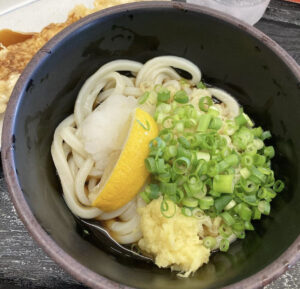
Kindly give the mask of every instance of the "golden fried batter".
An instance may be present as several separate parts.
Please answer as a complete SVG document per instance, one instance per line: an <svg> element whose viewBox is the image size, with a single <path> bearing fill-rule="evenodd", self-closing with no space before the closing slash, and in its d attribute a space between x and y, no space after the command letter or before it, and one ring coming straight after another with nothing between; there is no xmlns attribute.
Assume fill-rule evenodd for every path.
<svg viewBox="0 0 300 289"><path fill-rule="evenodd" d="M133 2L135 0L95 0L93 9L89 9L82 5L76 6L70 13L65 23L52 23L47 26L39 33L34 34L32 37L22 42L5 47L0 43L1 48L0 53L0 113L2 113L6 110L6 106L14 86L23 70L34 55L41 47L55 35L63 29L83 17L102 9L121 4Z"/></svg>

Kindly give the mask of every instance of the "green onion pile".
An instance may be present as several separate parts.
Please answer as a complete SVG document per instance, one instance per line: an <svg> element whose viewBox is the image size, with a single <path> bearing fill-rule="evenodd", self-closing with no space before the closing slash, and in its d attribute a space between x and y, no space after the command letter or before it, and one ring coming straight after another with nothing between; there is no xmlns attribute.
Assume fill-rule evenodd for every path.
<svg viewBox="0 0 300 289"><path fill-rule="evenodd" d="M270 138L271 134L260 127L255 127L250 118L241 110L239 115L233 119L228 119L221 115L211 96L205 96L199 99L198 108L191 104L188 94L183 90L172 93L166 88L160 87L154 91L146 92L139 100L141 105L155 98L156 108L154 117L159 127L159 136L151 141L149 155L145 162L147 170L151 173L151 182L140 195L148 203L162 196L161 212L167 219L174 215L166 215L169 210L169 204L166 200L171 200L181 208L183 214L190 217L196 217L199 212L208 215L212 218L219 216L224 220L219 228L219 234L222 238L219 247L221 251L227 251L229 247L229 237L234 235L238 238L245 238L245 230L254 230L251 221L260 219L262 214L270 215L270 203L277 194L283 190L285 184L280 180L275 180L274 173L271 167L271 160L275 154L273 146L266 146L264 141ZM212 249L217 245L214 237L208 236L203 240L206 247ZM202 90L207 88L201 81L197 87Z"/></svg>

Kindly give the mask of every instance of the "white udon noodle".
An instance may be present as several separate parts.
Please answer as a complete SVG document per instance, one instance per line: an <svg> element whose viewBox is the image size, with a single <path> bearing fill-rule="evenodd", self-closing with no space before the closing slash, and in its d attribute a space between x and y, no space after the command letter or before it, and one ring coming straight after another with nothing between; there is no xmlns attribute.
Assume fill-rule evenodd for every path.
<svg viewBox="0 0 300 289"><path fill-rule="evenodd" d="M201 73L198 67L186 59L174 56L162 56L154 58L143 64L135 61L125 60L118 60L110 62L104 65L86 81L79 93L75 104L74 113L61 122L55 131L54 138L51 149L52 157L62 186L65 202L74 215L87 219L95 219L105 221L108 228L116 240L120 243L125 244L137 242L142 236L139 224L139 216L137 209L145 205L144 201L138 196L121 208L112 212L104 212L97 208L91 206L91 202L88 196L93 189L100 181L102 174L95 166L95 162L90 154L84 150L84 146L79 134L80 127L86 117L90 115L102 101L114 94L122 95L126 97L130 96L139 97L147 90L152 89L157 85L161 85L170 89L177 90L181 89L181 77L174 68L188 72L191 76L190 85L196 85L201 79ZM216 88L211 88L207 90L223 102L223 113L231 118L237 115L240 109L234 98L224 91ZM207 217L200 223L215 232L218 221L214 221ZM196 90L185 86L186 91L192 98ZM134 77L127 77L119 73L121 71L129 71Z"/></svg>

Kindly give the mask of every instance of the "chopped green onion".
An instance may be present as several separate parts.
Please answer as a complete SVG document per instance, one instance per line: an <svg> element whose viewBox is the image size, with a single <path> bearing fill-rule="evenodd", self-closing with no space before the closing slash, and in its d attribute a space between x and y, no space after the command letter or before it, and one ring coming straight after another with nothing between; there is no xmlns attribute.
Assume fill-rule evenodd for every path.
<svg viewBox="0 0 300 289"><path fill-rule="evenodd" d="M248 179L242 179L241 178L240 183L242 187L246 193L253 193L257 191L258 187L259 186L250 180Z"/></svg>
<svg viewBox="0 0 300 289"><path fill-rule="evenodd" d="M230 167L235 166L239 163L239 159L237 155L236 154L232 154L227 156L224 158L224 160L228 165Z"/></svg>
<svg viewBox="0 0 300 289"><path fill-rule="evenodd" d="M181 90L179 91L177 91L174 96L174 100L179 103L183 104L188 103L189 99L189 98L185 91Z"/></svg>
<svg viewBox="0 0 300 289"><path fill-rule="evenodd" d="M180 120L181 119L185 117L185 111L184 107L180 106L178 107L174 110L174 114L179 116ZM175 103L174 101L173 103Z"/></svg>
<svg viewBox="0 0 300 289"><path fill-rule="evenodd" d="M266 176L259 170L254 166L253 165L250 169L250 172L253 174L251 175L257 178L263 183L266 181Z"/></svg>
<svg viewBox="0 0 300 289"><path fill-rule="evenodd" d="M201 144L202 148L206 149L207 150L214 150L216 144L215 141L215 136L210 134L206 135L201 139Z"/></svg>
<svg viewBox="0 0 300 289"><path fill-rule="evenodd" d="M199 100L199 106L200 110L201 110L205 112L207 112L209 108L209 107L213 105L213 101L211 97L207 96L203 97Z"/></svg>
<svg viewBox="0 0 300 289"><path fill-rule="evenodd" d="M198 151L197 150L196 157L197 155L197 160L205 160L207 163L210 159L210 154L206 152Z"/></svg>
<svg viewBox="0 0 300 289"><path fill-rule="evenodd" d="M184 148L189 149L191 145L189 141L183 136L180 136L178 139L178 141Z"/></svg>
<svg viewBox="0 0 300 289"><path fill-rule="evenodd" d="M159 136L150 142L148 158L144 159L146 167L151 174L151 184L146 186L140 194L141 198L147 203L162 196L161 213L168 218L175 216L177 204L183 215L200 219L207 214L210 218L222 217L222 222L219 228L219 235L223 237L220 243L220 250L227 251L229 247L229 239L233 234L238 238L245 238L245 230L255 230L250 221L261 219L262 214L270 215L270 203L277 193L284 189L284 182L275 179L270 160L275 154L274 146L265 146L264 140L272 136L269 131L263 131L261 127L253 128L254 124L247 114L241 110L238 116L229 120L220 116L220 112L210 96L201 97L198 104L200 111L189 100L189 96L185 90L178 91L172 96L170 91L158 84L152 91L144 93L139 99L140 104L147 103L157 105L153 116L159 127ZM217 240L211 236L203 239L204 246L210 249L216 248ZM150 129L150 124L137 120L139 124L146 130ZM189 82L182 82L183 87L191 87ZM205 85L201 88L206 89Z"/></svg>
<svg viewBox="0 0 300 289"><path fill-rule="evenodd" d="M215 130L219 130L222 126L222 122L221 118L217 117L213 117L213 118L210 123L209 126L209 128Z"/></svg>
<svg viewBox="0 0 300 289"><path fill-rule="evenodd" d="M277 182L276 180L273 186L273 190L276 192L280 192L284 189L285 185L284 184L281 180L277 180Z"/></svg>
<svg viewBox="0 0 300 289"><path fill-rule="evenodd" d="M194 197L195 194L197 194L201 193L205 195L205 193L203 189L203 184L200 180L198 183L194 184L188 184L187 187L188 185L188 190L190 194Z"/></svg>
<svg viewBox="0 0 300 289"><path fill-rule="evenodd" d="M216 199L215 200L214 205L216 209L217 213L221 213L221 212L229 203L232 199L232 196L230 195L224 195L226 196L222 196ZM211 195L211 192L210 193Z"/></svg>
<svg viewBox="0 0 300 289"><path fill-rule="evenodd" d="M255 142L253 142L249 143L246 147L245 152L251 155L255 155L257 152L257 148L255 144L253 143Z"/></svg>
<svg viewBox="0 0 300 289"><path fill-rule="evenodd" d="M252 142L254 137L252 133L251 134L251 130L243 126L232 136L233 143L237 148L239 150L245 150L248 143Z"/></svg>
<svg viewBox="0 0 300 289"><path fill-rule="evenodd" d="M198 176L202 175L205 175L207 171L207 162L204 160L202 160L200 159L194 172L194 173L200 175Z"/></svg>
<svg viewBox="0 0 300 289"><path fill-rule="evenodd" d="M186 183L184 183L183 186L185 192L188 197L192 197L194 195L191 191L189 185Z"/></svg>
<svg viewBox="0 0 300 289"><path fill-rule="evenodd" d="M178 121L175 125L175 131L179 132L180 133L184 131L184 122L182 121Z"/></svg>
<svg viewBox="0 0 300 289"><path fill-rule="evenodd" d="M260 166L264 165L264 164L266 161L266 157L262 155L256 154L253 156L253 161L256 166Z"/></svg>
<svg viewBox="0 0 300 289"><path fill-rule="evenodd" d="M197 208L193 208L192 211L193 218L194 217L198 219L201 219L204 215L204 213L201 209Z"/></svg>
<svg viewBox="0 0 300 289"><path fill-rule="evenodd" d="M175 183L160 183L159 189L160 187L161 192L167 195L172 195L176 194L177 188L177 184Z"/></svg>
<svg viewBox="0 0 300 289"><path fill-rule="evenodd" d="M225 252L227 252L229 248L229 246L230 244L228 239L222 239L220 242L220 251Z"/></svg>
<svg viewBox="0 0 300 289"><path fill-rule="evenodd" d="M257 128L253 128L252 131L253 135L256 137L261 137L263 133L263 129L260 127L255 127Z"/></svg>
<svg viewBox="0 0 300 289"><path fill-rule="evenodd" d="M139 119L136 119L136 120L142 128L143 128L148 131L150 130L150 124L148 120L146 120L146 125L142 123Z"/></svg>
<svg viewBox="0 0 300 289"><path fill-rule="evenodd" d="M258 201L256 196L255 194L251 194L249 195L243 195L243 198L241 198L243 201L251 206L256 206L258 205Z"/></svg>
<svg viewBox="0 0 300 289"><path fill-rule="evenodd" d="M166 147L166 143L159 137L154 138L152 141L151 141L149 145L150 147L150 149L156 148L163 149Z"/></svg>
<svg viewBox="0 0 300 289"><path fill-rule="evenodd" d="M191 217L192 215L192 210L191 209L186 207L182 207L181 211L183 215L188 216L186 217Z"/></svg>
<svg viewBox="0 0 300 289"><path fill-rule="evenodd" d="M274 174L275 173L271 170L269 175L267 175L267 179L265 183L266 188L267 187L270 187L274 185L275 181Z"/></svg>
<svg viewBox="0 0 300 289"><path fill-rule="evenodd" d="M258 204L258 209L261 213L265 215L269 215L270 213L270 203L266 201L260 201Z"/></svg>
<svg viewBox="0 0 300 289"><path fill-rule="evenodd" d="M161 90L161 91L157 93L157 100L160 102L167 102L170 98L170 91L166 89L165 89Z"/></svg>
<svg viewBox="0 0 300 289"><path fill-rule="evenodd" d="M237 238L242 239L246 238L245 237L245 231L240 231L242 232L234 232Z"/></svg>
<svg viewBox="0 0 300 289"><path fill-rule="evenodd" d="M144 104L147 100L150 94L150 92L149 91L145 91L143 95L139 97L139 99L138 103L140 104Z"/></svg>
<svg viewBox="0 0 300 289"><path fill-rule="evenodd" d="M231 154L231 150L226 146L223 148L222 148L221 152L221 156L224 158L229 155Z"/></svg>
<svg viewBox="0 0 300 289"><path fill-rule="evenodd" d="M177 148L177 153L178 157L185 157L189 159L193 158L192 157L192 154L190 150L186 149L181 145L180 144Z"/></svg>
<svg viewBox="0 0 300 289"><path fill-rule="evenodd" d="M171 129L174 128L175 124L174 118L173 118L169 116L167 117L165 117L162 121L162 127L167 129Z"/></svg>
<svg viewBox="0 0 300 289"><path fill-rule="evenodd" d="M232 233L232 231L230 227L231 226L228 226L224 224L223 224L219 227L218 231L222 237L228 238Z"/></svg>
<svg viewBox="0 0 300 289"><path fill-rule="evenodd" d="M214 190L210 190L209 193L210 195L216 198L221 196L221 193L213 191Z"/></svg>
<svg viewBox="0 0 300 289"><path fill-rule="evenodd" d="M174 137L173 138L173 134L168 132L168 129L163 129L163 130L162 129L160 133L159 135L166 143L170 144ZM164 132L162 133L161 133L162 131Z"/></svg>
<svg viewBox="0 0 300 289"><path fill-rule="evenodd" d="M253 231L254 229L254 228L250 221L245 221L245 229L248 230Z"/></svg>
<svg viewBox="0 0 300 289"><path fill-rule="evenodd" d="M182 205L190 208L194 208L198 206L198 200L190 197L191 198L184 198L182 201Z"/></svg>
<svg viewBox="0 0 300 289"><path fill-rule="evenodd" d="M197 121L195 119L191 118L192 119L186 119L184 122L184 126L187 128L192 128L197 126Z"/></svg>
<svg viewBox="0 0 300 289"><path fill-rule="evenodd" d="M253 217L254 220L258 220L261 219L261 213L258 208L254 208Z"/></svg>
<svg viewBox="0 0 300 289"><path fill-rule="evenodd" d="M171 158L176 157L177 153L177 147L174 145L173 145L166 147L166 150L164 151L164 155L163 156L166 161L170 160Z"/></svg>
<svg viewBox="0 0 300 289"><path fill-rule="evenodd" d="M166 115L164 114L166 113L163 113L156 111L154 115L154 118L157 124L161 124L163 121Z"/></svg>
<svg viewBox="0 0 300 289"><path fill-rule="evenodd" d="M240 171L241 176L245 179L247 179L250 175L250 171L245 167L246 168L242 168Z"/></svg>
<svg viewBox="0 0 300 289"><path fill-rule="evenodd" d="M234 187L233 180L234 176L232 175L216 175L213 180L213 190L217 192L224 193L228 193L232 194L233 192Z"/></svg>
<svg viewBox="0 0 300 289"><path fill-rule="evenodd" d="M216 244L216 239L214 237L208 236L203 239L203 244L206 248L211 249L215 248Z"/></svg>
<svg viewBox="0 0 300 289"><path fill-rule="evenodd" d="M183 175L178 175L180 176L176 176L176 180L175 180L178 186L182 186L187 180L187 177Z"/></svg>
<svg viewBox="0 0 300 289"><path fill-rule="evenodd" d="M197 84L197 88L200 89L206 89L206 85L201 81Z"/></svg>
<svg viewBox="0 0 300 289"><path fill-rule="evenodd" d="M240 126L241 126L245 125L248 121L248 119L246 118L244 113L240 113L236 118L235 116L235 120L234 118L236 124Z"/></svg>
<svg viewBox="0 0 300 289"><path fill-rule="evenodd" d="M144 191L140 193L141 198L148 204L148 202L149 204L151 200L150 199L148 196L148 194Z"/></svg>
<svg viewBox="0 0 300 289"><path fill-rule="evenodd" d="M224 134L228 135L232 135L237 131L239 127L234 121L230 120L226 120L225 122L223 132L224 130Z"/></svg>
<svg viewBox="0 0 300 289"><path fill-rule="evenodd" d="M210 107L209 108L207 113L211 115L212 117L216 117L220 115L218 114L220 114L218 109L216 107L212 106Z"/></svg>
<svg viewBox="0 0 300 289"><path fill-rule="evenodd" d="M221 173L225 171L229 166L229 164L223 160L224 161L222 161L217 164L218 168L218 172Z"/></svg>
<svg viewBox="0 0 300 289"><path fill-rule="evenodd" d="M212 160L210 160L207 165L207 174L211 177L213 177L217 175L219 171L218 170L218 163L216 161Z"/></svg>
<svg viewBox="0 0 300 289"><path fill-rule="evenodd" d="M235 222L234 218L232 217L230 213L226 212L224 212L220 215L224 221L228 226L232 226Z"/></svg>
<svg viewBox="0 0 300 289"><path fill-rule="evenodd" d="M150 184L150 191L149 195L148 195L151 200L156 199L160 196L160 192L159 187L157 184Z"/></svg>
<svg viewBox="0 0 300 289"><path fill-rule="evenodd" d="M214 202L214 199L211 197L204 197L200 199L199 198L199 203L200 209L205 210L206 210L213 206Z"/></svg>
<svg viewBox="0 0 300 289"><path fill-rule="evenodd" d="M273 146L268 146L264 148L264 154L265 156L270 158L270 159L274 157L275 155L275 151Z"/></svg>
<svg viewBox="0 0 300 289"><path fill-rule="evenodd" d="M253 175L250 175L248 179L250 181L259 186L260 184L261 186L261 180L257 177Z"/></svg>
<svg viewBox="0 0 300 289"><path fill-rule="evenodd" d="M245 221L250 221L251 219L252 214L252 210L244 203L241 203L239 204L240 206L237 213L238 213L241 218Z"/></svg>
<svg viewBox="0 0 300 289"><path fill-rule="evenodd" d="M258 170L264 174L265 175L270 176L268 175L272 174L272 170L269 168L262 167L258 167Z"/></svg>
<svg viewBox="0 0 300 289"><path fill-rule="evenodd" d="M232 200L225 206L224 210L227 211L233 208L236 204L237 203L233 200Z"/></svg>
<svg viewBox="0 0 300 289"><path fill-rule="evenodd" d="M243 156L242 154L241 161L242 166L247 167L249 167L253 165L253 157L251 155L245 154Z"/></svg>
<svg viewBox="0 0 300 289"><path fill-rule="evenodd" d="M165 114L170 112L171 110L172 109L170 104L164 103L158 103L158 105L156 109L156 112L164 113Z"/></svg>
<svg viewBox="0 0 300 289"><path fill-rule="evenodd" d="M177 188L176 195L177 203L179 203L183 200L184 196L184 193L181 189Z"/></svg>
<svg viewBox="0 0 300 289"><path fill-rule="evenodd" d="M240 232L244 231L245 228L244 221L243 221L239 219L239 220L235 222L232 226L233 230L236 232Z"/></svg>
<svg viewBox="0 0 300 289"><path fill-rule="evenodd" d="M191 174L188 178L188 183L191 184L196 184L200 182L201 182L198 176L194 174Z"/></svg>
<svg viewBox="0 0 300 289"><path fill-rule="evenodd" d="M203 191L199 190L201 191L195 194L193 194L193 198L196 198L198 201L204 197L205 197L206 193L203 189Z"/></svg>
<svg viewBox="0 0 300 289"><path fill-rule="evenodd" d="M145 164L147 169L150 173L154 173L156 172L156 168L155 159L152 157L147 157L149 158L145 159Z"/></svg>
<svg viewBox="0 0 300 289"><path fill-rule="evenodd" d="M263 148L264 146L264 144L262 140L257 138L253 140L253 143L257 150L259 150ZM252 131L253 133L253 130Z"/></svg>
<svg viewBox="0 0 300 289"><path fill-rule="evenodd" d="M270 138L271 138L271 134L270 131L264 131L261 136L261 139L264 140Z"/></svg>
<svg viewBox="0 0 300 289"><path fill-rule="evenodd" d="M244 113L244 117L248 120L247 121L248 126L253 127L254 125L254 123L247 114Z"/></svg>
<svg viewBox="0 0 300 289"><path fill-rule="evenodd" d="M156 178L157 180L164 183L168 183L171 179L171 174L168 172L164 172L159 174L156 176Z"/></svg>
<svg viewBox="0 0 300 289"><path fill-rule="evenodd" d="M170 201L169 202L171 202L174 206L174 208L173 213L172 213L169 215L166 214L166 212L169 212L169 206L168 201L167 202L164 198L161 203L160 209L162 214L164 217L169 218L173 217L176 213L176 206L174 202Z"/></svg>
<svg viewBox="0 0 300 289"><path fill-rule="evenodd" d="M155 164L156 168L155 172L159 174L162 173L166 172L165 171L165 164L164 159L160 158L159 157L156 161L155 159Z"/></svg>
<svg viewBox="0 0 300 289"><path fill-rule="evenodd" d="M181 80L180 78L180 85L188 85L189 84L187 80L187 79L182 78Z"/></svg>
<svg viewBox="0 0 300 289"><path fill-rule="evenodd" d="M199 118L199 123L197 129L198 132L204 132L208 129L210 122L212 118L212 116L208 114L202 114Z"/></svg>
<svg viewBox="0 0 300 289"><path fill-rule="evenodd" d="M276 196L276 193L272 190L270 188L266 188L264 187L260 189L257 194L258 198L268 200L270 200Z"/></svg>

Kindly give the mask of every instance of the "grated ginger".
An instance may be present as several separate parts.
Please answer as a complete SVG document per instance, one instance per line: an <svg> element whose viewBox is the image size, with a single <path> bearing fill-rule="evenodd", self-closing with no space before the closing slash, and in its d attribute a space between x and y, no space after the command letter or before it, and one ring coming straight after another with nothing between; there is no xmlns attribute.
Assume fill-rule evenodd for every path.
<svg viewBox="0 0 300 289"><path fill-rule="evenodd" d="M209 262L210 250L203 246L203 241L199 239L199 228L202 226L196 218L188 217L184 216L178 206L171 202L169 202L169 211L165 212L168 215L173 215L174 209L176 209L175 215L170 218L163 216L161 212L161 206L162 198L160 198L150 202L146 207L138 209L141 217L141 228L143 236L138 243L138 246L144 251L155 257L155 264L159 267L171 267L172 270L180 271L185 274L179 274L183 277L187 277L194 272L205 263Z"/></svg>

